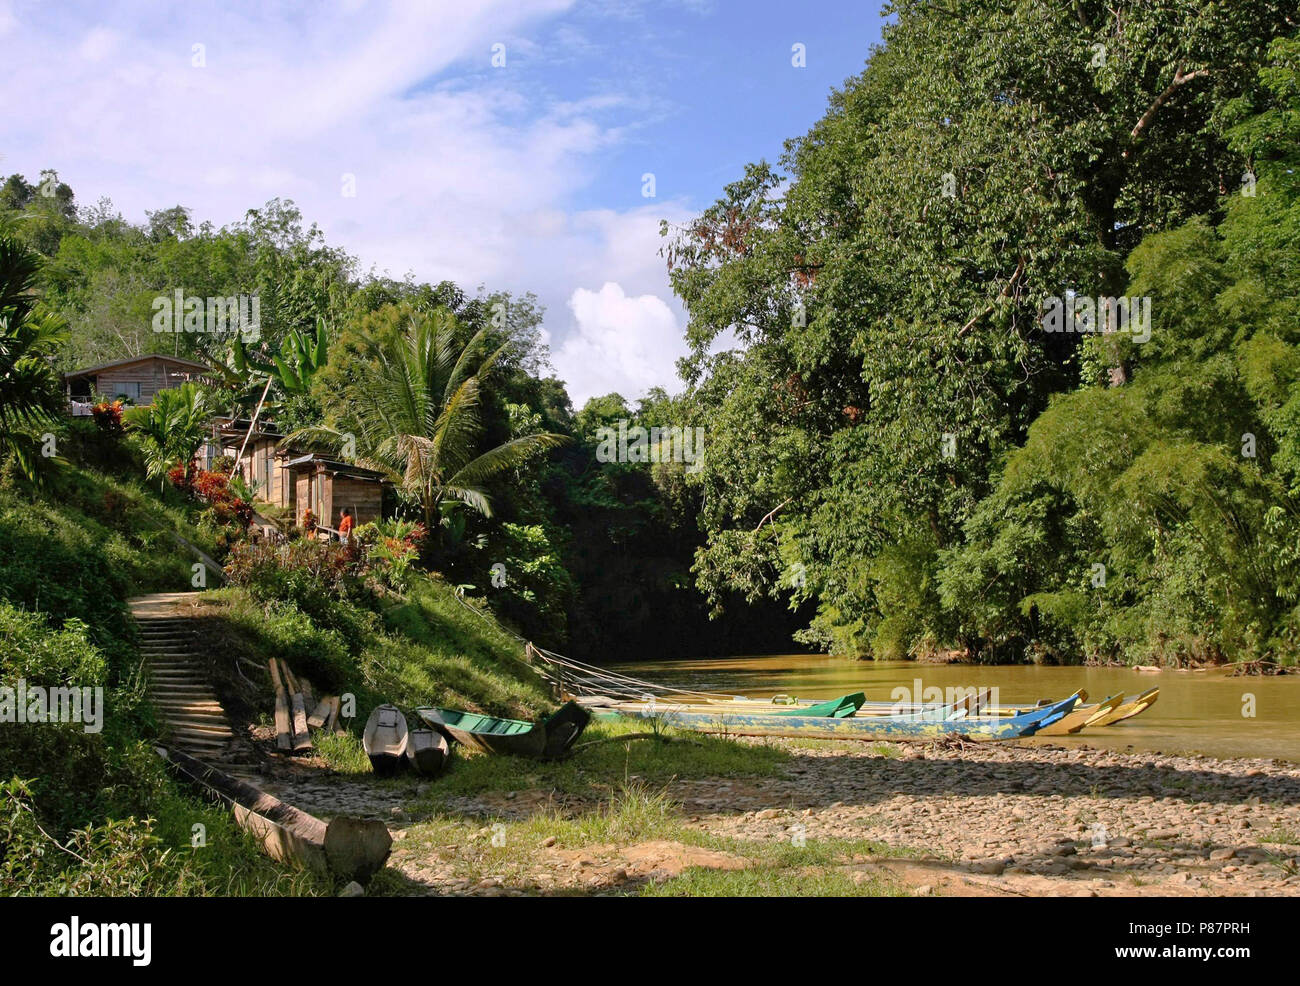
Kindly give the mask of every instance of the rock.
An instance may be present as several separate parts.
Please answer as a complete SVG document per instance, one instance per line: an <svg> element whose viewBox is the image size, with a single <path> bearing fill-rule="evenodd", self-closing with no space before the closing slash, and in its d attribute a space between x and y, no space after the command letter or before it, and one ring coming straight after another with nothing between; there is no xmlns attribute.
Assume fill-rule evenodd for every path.
<svg viewBox="0 0 1300 986"><path fill-rule="evenodd" d="M1208 856L1211 861L1226 861L1232 859L1236 856L1236 850L1230 847L1213 849Z"/></svg>
<svg viewBox="0 0 1300 986"><path fill-rule="evenodd" d="M970 863L968 867L971 872L987 875L1001 875L1007 866L1004 861L1000 859L986 859Z"/></svg>
<svg viewBox="0 0 1300 986"><path fill-rule="evenodd" d="M548 848L554 846L557 841L557 837L552 835L547 837L542 841L541 846Z"/></svg>
<svg viewBox="0 0 1300 986"><path fill-rule="evenodd" d="M365 890L357 881L350 881L339 894L340 897L360 897L365 895Z"/></svg>
<svg viewBox="0 0 1300 986"><path fill-rule="evenodd" d="M775 809L769 808L757 812L754 817L758 819L773 819L779 817L779 811Z"/></svg>

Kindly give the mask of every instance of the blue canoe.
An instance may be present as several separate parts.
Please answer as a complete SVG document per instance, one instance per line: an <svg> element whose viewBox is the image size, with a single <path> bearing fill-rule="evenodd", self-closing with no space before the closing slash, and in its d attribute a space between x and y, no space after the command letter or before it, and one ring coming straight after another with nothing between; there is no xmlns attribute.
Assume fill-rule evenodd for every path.
<svg viewBox="0 0 1300 986"><path fill-rule="evenodd" d="M872 740L927 740L949 735L960 735L979 740L1015 739L1028 736L1058 721L1070 712L1080 699L1078 692L1059 702L1028 710L1013 716L974 716L952 706L943 706L904 715L837 718L731 710L705 711L670 705L622 703L615 707L591 709L596 716L659 720L668 725L701 732L745 736Z"/></svg>

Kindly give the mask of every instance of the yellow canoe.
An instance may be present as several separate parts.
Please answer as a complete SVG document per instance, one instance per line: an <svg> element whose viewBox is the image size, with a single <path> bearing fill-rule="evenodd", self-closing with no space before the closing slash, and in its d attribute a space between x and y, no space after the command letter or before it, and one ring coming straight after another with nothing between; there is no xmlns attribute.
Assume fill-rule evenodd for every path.
<svg viewBox="0 0 1300 986"><path fill-rule="evenodd" d="M1133 717L1146 710L1158 700L1159 688L1152 688L1133 699L1125 702L1106 713L1096 716L1085 724L1091 727L1098 727L1110 725Z"/></svg>
<svg viewBox="0 0 1300 986"><path fill-rule="evenodd" d="M1057 722L1038 731L1035 735L1062 735L1075 733L1117 708L1123 701L1123 693L1110 696L1099 703L1078 708Z"/></svg>

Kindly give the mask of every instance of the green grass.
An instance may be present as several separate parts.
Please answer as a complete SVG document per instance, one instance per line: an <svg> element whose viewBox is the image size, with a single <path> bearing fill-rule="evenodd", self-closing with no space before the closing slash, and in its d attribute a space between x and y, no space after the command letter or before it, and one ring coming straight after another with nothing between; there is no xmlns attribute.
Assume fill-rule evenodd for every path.
<svg viewBox="0 0 1300 986"><path fill-rule="evenodd" d="M415 577L404 600L383 611L389 651L367 651L366 662L371 678L383 687L391 702L408 706L433 705L464 708L514 718L529 719L555 706L542 680L523 657L523 645L506 633L489 614L478 611L474 603L457 599L453 587L436 577Z"/></svg>
<svg viewBox="0 0 1300 986"><path fill-rule="evenodd" d="M906 745L899 743L877 742L865 744L858 740L814 739L797 737L782 740L781 745L789 749L813 751L830 750L843 750L846 743L852 744L855 750L860 749L883 758L899 758L903 753Z"/></svg>
<svg viewBox="0 0 1300 986"><path fill-rule="evenodd" d="M450 767L422 800L429 808L451 799L493 791L509 791L524 788L546 788L558 793L600 797L632 778L651 784L663 784L669 781L720 776L772 776L791 758L789 753L776 747L743 745L721 738L668 731L670 736L688 741L667 743L651 740L616 741L618 737L645 731L642 723L593 719L568 759L555 762L524 761L516 758L475 754L457 746ZM608 739L616 740L585 748L581 744Z"/></svg>
<svg viewBox="0 0 1300 986"><path fill-rule="evenodd" d="M679 875L660 882L651 882L640 888L637 895L647 897L894 897L909 896L904 889L877 877L865 877L856 880L846 872L834 869L779 868L761 866L737 870L727 870L697 867L688 868Z"/></svg>
<svg viewBox="0 0 1300 986"><path fill-rule="evenodd" d="M1288 828L1280 826L1275 826L1259 838L1260 843L1265 843L1283 845L1300 845L1300 833Z"/></svg>
<svg viewBox="0 0 1300 986"><path fill-rule="evenodd" d="M369 775L372 771L371 765L359 737L352 733L329 733L320 730L314 734L314 740L316 753L328 767L338 773L346 775Z"/></svg>

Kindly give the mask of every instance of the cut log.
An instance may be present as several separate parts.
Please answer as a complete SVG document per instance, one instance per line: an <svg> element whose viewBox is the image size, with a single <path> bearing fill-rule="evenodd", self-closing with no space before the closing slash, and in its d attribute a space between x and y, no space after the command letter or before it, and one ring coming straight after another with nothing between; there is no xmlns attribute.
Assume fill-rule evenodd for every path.
<svg viewBox="0 0 1300 986"><path fill-rule="evenodd" d="M268 855L279 861L295 863L320 873L330 872L343 879L364 883L383 866L391 851L392 838L383 822L338 815L328 823L304 812L247 783L180 751L155 746L156 753L206 794L231 807L238 825L256 838Z"/></svg>
<svg viewBox="0 0 1300 986"><path fill-rule="evenodd" d="M288 696L277 667L277 660L273 658L268 661L273 686L275 693L275 707L274 718L276 733L276 744L278 749L289 750L293 744L290 733L290 718Z"/></svg>
<svg viewBox="0 0 1300 986"><path fill-rule="evenodd" d="M376 820L340 815L331 819L327 826L324 842L324 848L328 864L333 872L340 874L353 874L352 878L363 883L382 867L391 852L392 837L384 824Z"/></svg>
<svg viewBox="0 0 1300 986"><path fill-rule="evenodd" d="M326 697L321 699L307 720L308 728L317 729L321 729L325 724L329 717L331 709L330 699Z"/></svg>
<svg viewBox="0 0 1300 986"><path fill-rule="evenodd" d="M280 663L288 687L291 715L292 748L295 753L310 751L312 747L307 722L307 716L305 700L299 683L285 662L281 659Z"/></svg>

